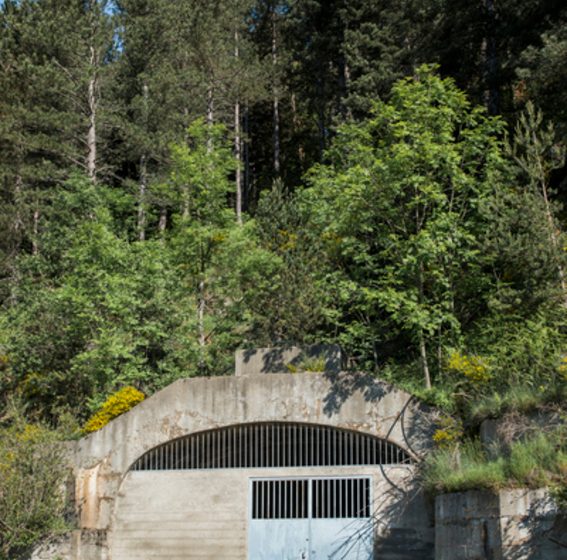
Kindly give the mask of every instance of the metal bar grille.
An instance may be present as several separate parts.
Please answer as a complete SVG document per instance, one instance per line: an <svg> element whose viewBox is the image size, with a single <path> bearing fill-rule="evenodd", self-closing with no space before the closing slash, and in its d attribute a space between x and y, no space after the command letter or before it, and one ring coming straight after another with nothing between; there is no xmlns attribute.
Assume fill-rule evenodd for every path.
<svg viewBox="0 0 567 560"><path fill-rule="evenodd" d="M252 519L304 519L308 517L317 519L360 518L370 518L370 478L330 478L328 479L285 479L257 480L252 482Z"/></svg>
<svg viewBox="0 0 567 560"><path fill-rule="evenodd" d="M251 468L374 465L412 464L412 460L408 453L397 445L370 435L327 426L286 423L264 423L232 426L191 435L176 439L150 450L134 463L132 470L161 470Z"/></svg>

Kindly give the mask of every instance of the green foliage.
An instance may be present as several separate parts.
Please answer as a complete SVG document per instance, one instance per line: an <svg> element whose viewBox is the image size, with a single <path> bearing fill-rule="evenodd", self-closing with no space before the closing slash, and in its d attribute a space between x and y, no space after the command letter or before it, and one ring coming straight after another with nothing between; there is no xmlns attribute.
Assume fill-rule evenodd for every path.
<svg viewBox="0 0 567 560"><path fill-rule="evenodd" d="M502 488L519 486L535 488L546 486L554 487L558 493L564 491L567 468L567 441L563 427L547 433L543 433L513 444L509 453L502 453L495 458L489 458L478 440L466 440L462 443L442 447L430 455L426 460L423 473L425 486L430 491L437 493L482 489L497 490Z"/></svg>
<svg viewBox="0 0 567 560"><path fill-rule="evenodd" d="M522 414L526 414L542 408L549 404L565 402L567 398L567 385L542 385L535 387L512 385L507 391L490 393L471 401L465 413L476 425L488 418L498 418L508 412L516 412Z"/></svg>
<svg viewBox="0 0 567 560"><path fill-rule="evenodd" d="M427 67L422 67L414 79L402 80L394 86L390 103L376 103L372 117L360 124L345 125L339 128L336 141L327 154L331 164L315 166L310 178L313 203L327 238L336 240L338 266L345 271L339 292L352 315L364 318L357 323L365 338L379 338L373 329L387 330L407 338L422 357L424 374L427 378L427 359L434 343L459 342L464 314L458 312L461 306L480 296L484 281L481 275L483 261L477 236L484 226L479 207L501 180L502 146L499 139L503 124L485 116L482 110L473 108L451 80L442 80Z"/></svg>
<svg viewBox="0 0 567 560"><path fill-rule="evenodd" d="M128 386L123 388L109 396L99 409L84 425L83 432L90 433L98 430L102 428L112 420L129 410L145 399L145 395L133 387Z"/></svg>
<svg viewBox="0 0 567 560"><path fill-rule="evenodd" d="M467 441L457 447L442 448L432 454L427 458L424 470L424 482L426 489L434 493L455 492L477 489L489 489L496 490L504 487L506 480L504 460L488 461L479 441Z"/></svg>
<svg viewBox="0 0 567 560"><path fill-rule="evenodd" d="M281 181L276 181L270 192L266 192L260 199L255 217L259 241L262 247L272 255L273 269L265 290L258 293L250 303L255 319L254 331L255 339L262 344L310 342L316 339L322 328L328 321L327 315L331 310L331 300L334 290L330 279L331 273L324 242L313 227L311 210L304 201L302 193L294 194L287 192Z"/></svg>
<svg viewBox="0 0 567 560"><path fill-rule="evenodd" d="M61 533L68 529L64 520L65 506L65 484L67 475L63 447L59 434L40 424L28 423L18 411L10 409L10 420L0 428L0 526L0 559L11 560L28 551L46 537Z"/></svg>

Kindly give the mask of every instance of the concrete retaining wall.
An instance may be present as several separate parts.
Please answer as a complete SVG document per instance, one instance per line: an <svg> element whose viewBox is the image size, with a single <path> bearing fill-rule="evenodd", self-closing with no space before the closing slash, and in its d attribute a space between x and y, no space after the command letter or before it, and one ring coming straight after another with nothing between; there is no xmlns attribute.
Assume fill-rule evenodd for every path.
<svg viewBox="0 0 567 560"><path fill-rule="evenodd" d="M562 520L558 513L557 507L546 489L533 490L523 489L507 489L497 493L476 491L443 495L437 497L435 507L435 560L567 560L567 537L560 525Z"/></svg>

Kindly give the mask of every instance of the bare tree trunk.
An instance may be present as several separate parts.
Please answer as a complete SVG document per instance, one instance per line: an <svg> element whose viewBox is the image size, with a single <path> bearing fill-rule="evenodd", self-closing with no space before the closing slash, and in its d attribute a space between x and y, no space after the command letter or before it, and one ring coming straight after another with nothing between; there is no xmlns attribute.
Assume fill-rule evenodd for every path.
<svg viewBox="0 0 567 560"><path fill-rule="evenodd" d="M207 99L206 120L207 127L211 127L214 123L214 89L212 85L210 85L207 91ZM207 143L207 149L211 152L213 147L212 144L212 137L209 135Z"/></svg>
<svg viewBox="0 0 567 560"><path fill-rule="evenodd" d="M291 100L292 120L294 136L299 130L300 124L297 112L297 108L296 97L295 93L291 93ZM298 141L297 149L298 157L300 164L302 171L304 167L305 155L305 151L303 145Z"/></svg>
<svg viewBox="0 0 567 560"><path fill-rule="evenodd" d="M18 301L17 290L21 279L20 274L15 257L20 253L23 229L23 223L21 211L21 206L23 186L23 180L20 174L15 176L14 187L14 204L15 208L13 224L12 227L14 235L14 240L9 261L10 277L10 294L8 298L9 305L16 305Z"/></svg>
<svg viewBox="0 0 567 560"><path fill-rule="evenodd" d="M237 223L241 225L242 223L242 168L241 161L242 157L241 150L240 114L240 102L236 100L234 112L235 135L234 142L234 148L236 163L236 178L235 176L236 184L236 215Z"/></svg>
<svg viewBox="0 0 567 560"><path fill-rule="evenodd" d="M422 327L419 327L418 337L419 341L420 356L421 360L424 379L426 389L431 389L431 379L427 355L427 351L424 333ZM418 285L419 297L420 304L424 298L424 289L423 266L421 263L419 269Z"/></svg>
<svg viewBox="0 0 567 560"><path fill-rule="evenodd" d="M424 376L425 385L426 389L431 389L431 380L430 373L427 356L427 351L425 341L422 328L419 331L419 338L420 356L422 364L422 368Z"/></svg>
<svg viewBox="0 0 567 560"><path fill-rule="evenodd" d="M247 102L245 106L244 117L244 127L245 139L243 143L244 151L244 182L243 203L243 207L247 209L248 203L248 199L250 188L250 155L249 144L250 140L249 135L249 108Z"/></svg>
<svg viewBox="0 0 567 560"><path fill-rule="evenodd" d="M272 9L272 64L274 72L273 101L273 140L274 158L273 165L275 176L280 176L280 128L279 105L279 88L278 88L276 75L277 71L277 45L276 22L276 12L275 5Z"/></svg>
<svg viewBox="0 0 567 560"><path fill-rule="evenodd" d="M139 184L138 207L138 211L137 222L139 238L140 241L145 241L146 237L146 214L145 205L147 189L147 166L145 153L140 158L140 175Z"/></svg>
<svg viewBox="0 0 567 560"><path fill-rule="evenodd" d="M163 236L165 232L167 225L167 209L163 206L160 210L160 215L158 224L158 228L159 234Z"/></svg>
<svg viewBox="0 0 567 560"><path fill-rule="evenodd" d="M235 183L236 181L236 219L238 224L242 225L242 182L241 159L241 145L240 102L238 97L235 102L234 111L234 129L235 133L234 140L234 151L236 162ZM239 40L238 29L235 32L235 57L238 61L239 55Z"/></svg>
<svg viewBox="0 0 567 560"><path fill-rule="evenodd" d="M484 99L484 103L489 113L493 115L497 114L499 108L498 73L498 60L496 40L496 26L497 20L496 5L496 0L483 0L485 13L485 32L481 46L481 52L484 65L484 78L485 84Z"/></svg>
<svg viewBox="0 0 567 560"><path fill-rule="evenodd" d="M148 183L147 168L147 156L145 152L140 156L139 185L138 208L138 218L137 222L139 237L139 241L144 241L146 237L146 208L145 208ZM143 116L145 133L147 133L148 115L148 87L145 83L143 86Z"/></svg>
<svg viewBox="0 0 567 560"><path fill-rule="evenodd" d="M38 245L39 230L40 210L36 208L33 213L33 224L32 247L32 254L36 257L39 253L39 243Z"/></svg>
<svg viewBox="0 0 567 560"><path fill-rule="evenodd" d="M89 121L89 127L87 133L87 173L92 182L96 182L97 166L97 141L96 130L98 99L98 88L97 65L98 63L96 49L92 46L90 48L90 66L92 74L88 84L88 99Z"/></svg>

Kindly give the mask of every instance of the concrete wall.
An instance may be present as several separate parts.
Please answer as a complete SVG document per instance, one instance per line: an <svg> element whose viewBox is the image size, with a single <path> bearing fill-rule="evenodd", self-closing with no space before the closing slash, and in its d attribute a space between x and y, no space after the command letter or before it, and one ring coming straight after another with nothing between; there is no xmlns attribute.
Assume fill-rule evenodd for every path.
<svg viewBox="0 0 567 560"><path fill-rule="evenodd" d="M433 546L429 512L421 501L409 502L414 472L409 467L386 467L387 479L377 468L359 467L354 468L248 469L241 470L132 472L128 474L121 489L111 541L112 560L145 560L246 559L249 511L249 479L253 477L370 475L373 481L373 521L376 532L376 558L387 560L431 559Z"/></svg>
<svg viewBox="0 0 567 560"><path fill-rule="evenodd" d="M171 439L196 432L241 423L280 421L322 424L365 432L396 443L416 458L430 449L433 426L429 410L405 393L369 376L350 374L299 374L248 375L180 380L140 404L102 429L77 442L74 457L76 469L76 502L79 528L71 544L71 560L116 560L129 557L123 543L137 541L139 535L157 526L155 519L164 519L170 504L171 535L182 530L185 550L193 549L191 533L205 530L198 523L213 523L220 534L233 534L235 557L245 559L242 523L246 521L246 514L231 507L221 498L222 488L238 493L229 502L247 505L242 495L250 474L242 471L128 472L132 463L146 451ZM376 486L375 496L384 496L383 506L392 514L385 516L376 511L383 521L377 524L381 558L410 559L419 550L419 558L430 558L433 538L432 525L421 496L408 481L399 485L377 467L372 471ZM203 501L216 506L208 514L196 519L197 503ZM150 542L158 542L155 534L144 546L135 548L138 559L143 549L149 559ZM195 554L201 558L228 558L233 556L216 551L208 555ZM148 516L145 522L137 516L155 506L157 518ZM253 476L265 476L267 469L255 469ZM173 503L166 497L178 496L180 501ZM145 478L154 477L149 485L144 483ZM409 550L409 555L400 555L402 550ZM170 549L167 558L175 557ZM348 474L340 467L339 474ZM276 476L285 474L281 468ZM309 469L301 469L302 476Z"/></svg>
<svg viewBox="0 0 567 560"><path fill-rule="evenodd" d="M435 560L567 560L567 536L557 509L547 490L509 489L495 493L474 491L437 496L435 507Z"/></svg>

